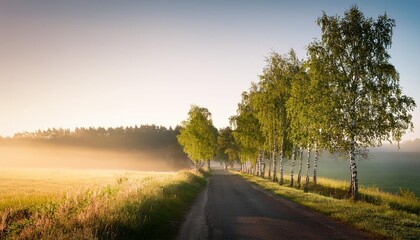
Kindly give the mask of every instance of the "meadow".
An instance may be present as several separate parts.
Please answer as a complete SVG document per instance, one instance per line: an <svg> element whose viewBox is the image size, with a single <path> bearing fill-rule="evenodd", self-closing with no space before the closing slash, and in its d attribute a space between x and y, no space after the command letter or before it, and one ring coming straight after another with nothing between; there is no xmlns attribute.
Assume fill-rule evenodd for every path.
<svg viewBox="0 0 420 240"><path fill-rule="evenodd" d="M420 152L371 152L367 159L358 159L357 161L359 184L366 187L373 187L387 192L398 193L402 190L408 190L420 196ZM347 159L343 159L339 157L323 153L318 163L318 176L333 179L346 181L350 180L349 164ZM286 174L290 174L291 161L286 159L284 165L284 170ZM307 154L305 150L302 175L306 174L306 166ZM312 179L313 173L313 155L312 153L310 175ZM300 162L298 160L295 164L295 175L297 172L298 166ZM269 162L267 159L267 170Z"/></svg>
<svg viewBox="0 0 420 240"><path fill-rule="evenodd" d="M398 193L401 189L399 188L412 190L418 196L420 196L420 152L372 152L369 158L365 159L359 159L358 164L359 183L365 186L369 186L376 187L388 192ZM349 170L348 163L347 161L339 160L329 157L324 157L320 162L319 168L320 176L342 180L348 180Z"/></svg>
<svg viewBox="0 0 420 240"><path fill-rule="evenodd" d="M183 220L185 213L197 194L205 185L205 177L202 172L187 170L176 172L144 172L121 170L43 169L11 169L0 170L0 239L146 239L173 239L177 235L179 226Z"/></svg>

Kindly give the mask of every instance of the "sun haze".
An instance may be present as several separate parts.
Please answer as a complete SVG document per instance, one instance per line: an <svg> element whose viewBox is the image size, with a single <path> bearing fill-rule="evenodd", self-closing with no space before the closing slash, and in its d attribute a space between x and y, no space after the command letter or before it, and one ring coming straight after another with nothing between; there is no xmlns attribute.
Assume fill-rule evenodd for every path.
<svg viewBox="0 0 420 240"><path fill-rule="evenodd" d="M174 171L188 166L185 162L177 161L169 161L161 156L150 152L132 151L127 151L107 150L95 148L87 148L51 145L30 145L14 144L9 146L5 145L0 146L0 166L4 169L31 169L35 168L42 169L80 169L103 170L147 171Z"/></svg>
<svg viewBox="0 0 420 240"><path fill-rule="evenodd" d="M391 61L399 71L404 92L420 103L420 82L416 80L420 73L417 63L420 53L419 2L411 1L402 4L397 1L279 1L146 1L75 0L71 1L41 0L37 1L0 1L0 28L2 35L0 41L0 136L10 136L17 132L58 127L73 129L77 127L101 126L108 127L148 124L175 126L185 119L190 104L199 104L207 107L212 113L215 126L220 128L228 125L228 117L234 114L242 92L247 90L252 81L257 81L264 65L264 57L272 50L284 53L293 47L300 58L305 58L305 47L315 38L320 38L320 29L314 22L324 11L329 15L340 14L355 2L367 16L375 17L385 12L397 21L391 51ZM420 129L420 110L416 109L413 115L414 129ZM404 139L420 138L419 130L409 134Z"/></svg>

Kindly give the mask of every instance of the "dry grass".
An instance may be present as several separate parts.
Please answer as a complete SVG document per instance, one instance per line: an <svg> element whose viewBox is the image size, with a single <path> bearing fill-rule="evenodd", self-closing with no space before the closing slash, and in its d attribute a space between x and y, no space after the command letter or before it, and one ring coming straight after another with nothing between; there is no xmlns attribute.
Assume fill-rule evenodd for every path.
<svg viewBox="0 0 420 240"><path fill-rule="evenodd" d="M376 187L369 187L359 186L359 200L376 205L386 205L392 209L405 211L409 213L413 213L420 216L420 202L418 197L412 191L405 189L401 189L399 194L395 194L383 191ZM309 192L337 199L350 199L349 190L349 182L340 180L318 177L316 186L312 181L310 181L308 190ZM289 186L290 180L290 175L284 174L284 186ZM302 185L304 185L305 180L305 176L302 176ZM295 182L294 188L298 189Z"/></svg>
<svg viewBox="0 0 420 240"><path fill-rule="evenodd" d="M7 173L0 178L1 186L7 186L0 197L1 207L0 238L15 239L105 239L170 238L174 236L185 212L197 193L204 187L205 183L203 174L192 171L184 171L173 173L128 172L114 171L71 171L47 172L51 170L38 170L40 171L12 172ZM14 183L23 188L13 188ZM20 201L18 196L23 196Z"/></svg>

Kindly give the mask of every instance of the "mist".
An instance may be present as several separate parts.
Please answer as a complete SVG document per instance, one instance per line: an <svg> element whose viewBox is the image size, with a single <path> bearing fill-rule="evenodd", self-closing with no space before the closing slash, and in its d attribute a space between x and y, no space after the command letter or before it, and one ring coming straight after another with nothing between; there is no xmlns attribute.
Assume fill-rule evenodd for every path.
<svg viewBox="0 0 420 240"><path fill-rule="evenodd" d="M112 150L93 148L66 146L61 146L45 144L5 144L0 145L0 168L40 168L63 169L95 169L118 170L145 171L175 171L184 168L188 168L190 164L188 162L168 157L162 152L151 152L135 150Z"/></svg>

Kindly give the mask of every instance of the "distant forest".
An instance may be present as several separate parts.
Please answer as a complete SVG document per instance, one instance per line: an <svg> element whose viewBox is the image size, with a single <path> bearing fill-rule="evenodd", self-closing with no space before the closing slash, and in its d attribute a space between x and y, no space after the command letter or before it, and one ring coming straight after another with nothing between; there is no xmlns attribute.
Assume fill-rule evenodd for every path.
<svg viewBox="0 0 420 240"><path fill-rule="evenodd" d="M26 132L16 133L13 137L1 138L0 141L6 144L46 144L103 149L131 151L139 151L155 155L162 160L168 161L173 164L180 166L188 166L191 162L178 143L177 138L181 127L171 128L167 128L162 126L150 125L140 125L142 126L127 127L105 128L101 127L95 128L91 127L87 128L77 128L73 131L68 129L56 128L45 130L40 130L33 132Z"/></svg>

